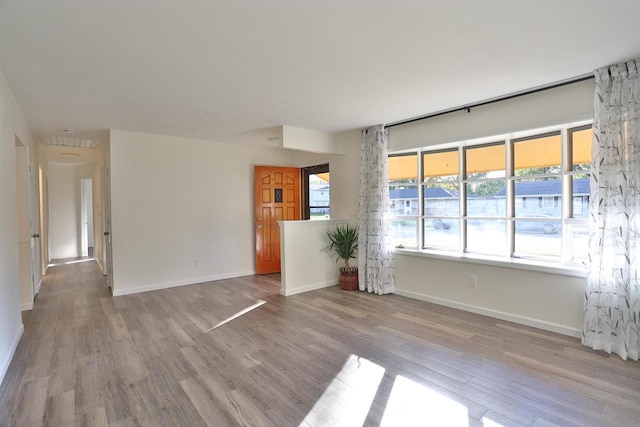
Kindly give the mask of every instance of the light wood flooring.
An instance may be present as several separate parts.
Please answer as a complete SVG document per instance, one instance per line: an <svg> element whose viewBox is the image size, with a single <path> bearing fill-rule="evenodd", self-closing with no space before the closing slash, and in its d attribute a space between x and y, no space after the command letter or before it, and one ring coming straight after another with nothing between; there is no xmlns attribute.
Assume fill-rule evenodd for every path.
<svg viewBox="0 0 640 427"><path fill-rule="evenodd" d="M144 426L339 426L377 425L474 426L638 426L640 418L640 365L582 347L576 339L394 295L378 296L329 288L285 298L279 295L279 275L247 277L112 298L97 265L91 261L51 267L32 311L24 314L25 332L0 390L0 426L53 425ZM249 308L253 308L235 319L221 323Z"/></svg>

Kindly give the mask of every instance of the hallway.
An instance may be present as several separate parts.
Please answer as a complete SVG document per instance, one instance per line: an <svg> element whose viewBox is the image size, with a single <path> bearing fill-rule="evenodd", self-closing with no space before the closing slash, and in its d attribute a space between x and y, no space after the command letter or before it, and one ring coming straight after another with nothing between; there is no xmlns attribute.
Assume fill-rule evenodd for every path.
<svg viewBox="0 0 640 427"><path fill-rule="evenodd" d="M231 299L233 289L241 280L228 280L221 286L196 285L123 297L113 298L97 263L87 257L52 261L33 309L23 313L24 333L0 390L0 426L20 426L43 425L60 426L77 425L108 425L119 421L118 425L202 425L202 421L185 393L181 391L180 381L197 373L188 362L202 359L193 339L206 338L200 328L209 328L255 299L279 294L279 278L246 278L261 286ZM217 303L209 299L208 310L198 302L212 296L215 289Z"/></svg>

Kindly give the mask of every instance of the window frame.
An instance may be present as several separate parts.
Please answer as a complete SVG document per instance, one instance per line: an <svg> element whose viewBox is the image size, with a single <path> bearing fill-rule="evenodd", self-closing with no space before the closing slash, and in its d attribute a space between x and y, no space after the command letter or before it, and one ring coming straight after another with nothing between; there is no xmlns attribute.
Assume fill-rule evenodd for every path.
<svg viewBox="0 0 640 427"><path fill-rule="evenodd" d="M415 251L437 254L447 256L469 256L488 257L492 259L531 264L547 263L553 267L573 269L584 269L584 261L574 259L572 253L572 226L584 227L589 225L584 215L579 218L573 216L573 177L577 175L590 175L590 170L574 170L572 162L573 133L592 128L592 121L588 120L550 127L473 140L398 152L391 152L388 156L417 155L418 197L418 215L391 215L391 220L402 221L416 221L416 233ZM516 204L515 183L527 179L547 179L556 177L560 182L560 194L549 196L550 207L560 211L560 216L551 218L559 223L560 255L550 256L516 252L516 222L524 219L516 216ZM425 237L427 222L434 219L434 215L426 215L424 197L426 185L434 183L424 180L425 154L452 150L457 152L459 164L457 182L459 190L459 215L446 219L459 222L459 247L453 248L426 244ZM558 172L516 175L514 168L515 143L554 135L560 135L561 157ZM487 217L481 216L468 216L467 183L485 180L505 180L505 215ZM469 220L481 219L497 221L505 221L505 232L506 244L504 254L495 256L468 251L467 230ZM504 178L468 178L466 172L466 150L481 147L501 144L505 146L505 169ZM522 198L521 207L538 200L527 200L533 197L528 195ZM585 206L582 198L580 203ZM581 198L588 197L580 194ZM539 201L544 204L542 197Z"/></svg>
<svg viewBox="0 0 640 427"><path fill-rule="evenodd" d="M323 173L330 173L330 164L328 163L301 168L302 182L303 180L302 191L302 212L303 220L311 220L311 209L316 208L329 208L329 218L331 215L331 190L329 189L329 206L316 206L310 205L310 176L313 175Z"/></svg>

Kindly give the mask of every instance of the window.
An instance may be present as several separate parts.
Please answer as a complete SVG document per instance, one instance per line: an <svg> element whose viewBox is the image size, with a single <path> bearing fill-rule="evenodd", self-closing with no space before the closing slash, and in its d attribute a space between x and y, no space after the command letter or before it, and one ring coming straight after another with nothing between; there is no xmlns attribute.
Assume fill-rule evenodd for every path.
<svg viewBox="0 0 640 427"><path fill-rule="evenodd" d="M568 130L568 143L569 147L567 160L568 168L567 174L568 182L567 196L572 203L567 214L568 220L568 251L571 259L575 262L587 263L588 235L588 218L589 208L591 152L592 132L591 125L581 126Z"/></svg>
<svg viewBox="0 0 640 427"><path fill-rule="evenodd" d="M466 251L473 253L496 255L504 254L506 247L506 199L503 193L506 186L506 153L504 141L485 145L463 148L462 153L464 157L465 171L464 181L466 218L464 218L464 224L466 228Z"/></svg>
<svg viewBox="0 0 640 427"><path fill-rule="evenodd" d="M330 179L329 164L323 164L307 167L302 169L303 181L303 209L304 219L326 219L330 218Z"/></svg>
<svg viewBox="0 0 640 427"><path fill-rule="evenodd" d="M418 227L418 164L417 153L407 154L390 156L388 160L389 188L391 202L391 218L395 246L416 248L418 235L417 231ZM413 199L415 208L411 208L411 200ZM405 204L409 201L409 205Z"/></svg>
<svg viewBox="0 0 640 427"><path fill-rule="evenodd" d="M456 150L442 150L444 151L426 152L422 154L422 180L423 210L422 217L424 247L435 247L456 248L459 244L459 223L458 219L460 210L459 201L460 186L459 181L459 160Z"/></svg>
<svg viewBox="0 0 640 427"><path fill-rule="evenodd" d="M540 260L566 264L585 263L587 246L590 165L591 161L591 124L562 126L542 132L528 132L478 143L467 141L450 145L446 149L430 148L408 153L392 154L389 158L389 179L394 237L397 245L433 250L444 250L499 257ZM399 209L410 200L412 209Z"/></svg>

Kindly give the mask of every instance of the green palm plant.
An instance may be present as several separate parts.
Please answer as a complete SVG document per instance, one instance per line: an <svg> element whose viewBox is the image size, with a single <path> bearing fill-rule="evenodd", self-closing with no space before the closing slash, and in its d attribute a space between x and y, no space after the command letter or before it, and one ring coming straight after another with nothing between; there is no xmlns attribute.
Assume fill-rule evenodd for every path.
<svg viewBox="0 0 640 427"><path fill-rule="evenodd" d="M327 231L327 235L330 241L330 243L322 250L336 256L336 262L341 259L343 260L347 269L350 269L349 260L355 258L358 250L358 230L357 226L353 227L348 224L344 225L338 225L333 229Z"/></svg>

